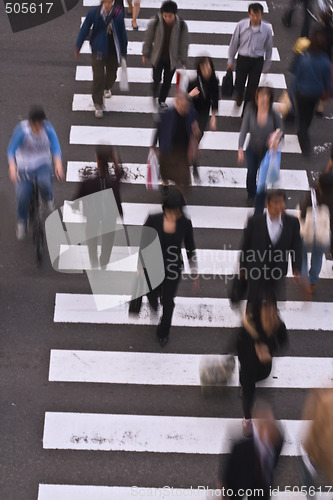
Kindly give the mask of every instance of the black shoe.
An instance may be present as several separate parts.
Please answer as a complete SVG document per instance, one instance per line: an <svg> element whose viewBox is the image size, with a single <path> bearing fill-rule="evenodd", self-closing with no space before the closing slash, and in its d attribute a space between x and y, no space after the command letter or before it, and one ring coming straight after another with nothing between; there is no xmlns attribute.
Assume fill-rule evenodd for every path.
<svg viewBox="0 0 333 500"><path fill-rule="evenodd" d="M159 102L159 105L162 110L168 108L168 105L164 102Z"/></svg>
<svg viewBox="0 0 333 500"><path fill-rule="evenodd" d="M316 110L314 114L315 114L315 116L319 118L323 118L324 117L324 113L321 111Z"/></svg>
<svg viewBox="0 0 333 500"><path fill-rule="evenodd" d="M255 199L254 198L250 198L250 196L247 200L247 203L248 207L254 207L255 203Z"/></svg>
<svg viewBox="0 0 333 500"><path fill-rule="evenodd" d="M159 342L161 347L164 347L168 342L169 338L167 337L159 337Z"/></svg>

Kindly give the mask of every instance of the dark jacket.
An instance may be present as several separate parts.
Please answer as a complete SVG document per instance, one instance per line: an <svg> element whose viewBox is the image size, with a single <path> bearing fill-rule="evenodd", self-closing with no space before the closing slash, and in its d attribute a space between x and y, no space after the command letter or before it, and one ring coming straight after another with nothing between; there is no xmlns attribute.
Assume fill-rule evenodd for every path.
<svg viewBox="0 0 333 500"><path fill-rule="evenodd" d="M319 98L323 92L329 93L331 90L331 71L329 58L326 52L315 53L307 51L302 55L298 55L293 72L294 74L292 84L293 92L302 96L312 98Z"/></svg>
<svg viewBox="0 0 333 500"><path fill-rule="evenodd" d="M200 126L203 122L207 123L208 116L211 108L215 111L219 110L218 109L218 104L219 94L218 81L214 73L212 73L210 80L206 81L202 76L198 75L196 79L189 81L188 92L190 92L197 86L200 92L196 97L192 98L193 105L198 115L199 127L202 132L204 132Z"/></svg>
<svg viewBox="0 0 333 500"><path fill-rule="evenodd" d="M159 144L160 151L166 154L170 153L173 145L174 131L174 126L177 112L175 108L173 106L160 114L160 118L158 123L156 132L155 132L152 145L155 146L158 140ZM187 136L189 141L191 134L192 130L192 126L196 118L196 112L192 104L189 111L185 117Z"/></svg>
<svg viewBox="0 0 333 500"><path fill-rule="evenodd" d="M101 7L99 6L89 10L86 18L80 30L76 43L76 48L81 49L83 43L88 36L91 27L92 27L90 41L92 52L96 54L100 53L104 57L108 57L108 38L107 25L101 13ZM115 3L108 17L109 23L111 24L115 45L117 52L118 62L120 62L121 57L126 57L127 53L127 38L124 20L124 9L119 5Z"/></svg>
<svg viewBox="0 0 333 500"><path fill-rule="evenodd" d="M163 230L163 222L164 212L156 214L149 215L144 225L155 229L159 237L162 250L166 276L170 276L174 273L179 273L183 266L183 262L181 254L181 250L183 243L186 249L189 260L193 258L195 253L195 245L193 235L193 227L190 219L183 215L177 220L176 227L176 232L172 234L166 233ZM168 243L172 243L169 247Z"/></svg>
<svg viewBox="0 0 333 500"><path fill-rule="evenodd" d="M279 293L283 278L286 276L288 269L288 257L290 253L293 271L300 273L302 264L302 245L299 222L297 218L286 214L282 216L283 227L281 235L277 243L273 246L269 236L266 219L266 214L259 214L250 218L243 234L243 240L241 248L240 267L245 272L245 276L248 280L248 296L250 301L254 302L270 297L276 300L276 294Z"/></svg>
<svg viewBox="0 0 333 500"><path fill-rule="evenodd" d="M269 498L269 488L272 484L273 480L271 477L270 485L267 485L264 480L259 457L255 447L255 442L253 437L243 439L234 445L230 455L227 458L227 464L223 468L223 462L220 460L219 478L225 488L233 489L235 498L242 498L236 495L239 489L250 489L253 493L253 498L261 498L261 500L265 500ZM273 471L276 466L281 452L283 441L282 433L280 431L280 438L274 449L274 458L273 469L270 473L272 477ZM260 490L255 494L254 490L264 489L264 496Z"/></svg>

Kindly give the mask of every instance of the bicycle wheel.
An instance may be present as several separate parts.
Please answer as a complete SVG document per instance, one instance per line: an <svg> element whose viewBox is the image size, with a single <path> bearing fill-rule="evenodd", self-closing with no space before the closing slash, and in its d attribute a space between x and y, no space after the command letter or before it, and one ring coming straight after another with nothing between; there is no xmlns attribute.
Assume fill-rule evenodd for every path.
<svg viewBox="0 0 333 500"><path fill-rule="evenodd" d="M37 263L40 265L42 262L44 242L44 233L42 221L41 207L39 191L38 185L35 180L33 186L33 191L31 199L30 212L30 221L32 224L33 242L36 252Z"/></svg>

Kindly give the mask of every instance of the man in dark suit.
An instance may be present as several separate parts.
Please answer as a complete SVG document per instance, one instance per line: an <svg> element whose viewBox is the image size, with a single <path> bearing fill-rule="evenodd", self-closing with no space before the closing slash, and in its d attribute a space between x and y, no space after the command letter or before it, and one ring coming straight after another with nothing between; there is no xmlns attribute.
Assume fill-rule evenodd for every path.
<svg viewBox="0 0 333 500"><path fill-rule="evenodd" d="M219 470L218 479L218 486L221 490L221 494L222 499L233 498L243 498L244 496L258 498L265 500L270 498L270 490L273 483L273 473L278 461L281 451L283 443L283 434L276 422L272 410L268 404L262 401L256 401L253 411L254 422L253 429L253 436L236 442L228 458L225 467L221 459Z"/></svg>
<svg viewBox="0 0 333 500"><path fill-rule="evenodd" d="M266 200L267 208L266 213L251 217L244 231L240 260L240 274L248 280L248 297L250 303L255 303L268 298L276 300L282 298L283 289L282 285L288 270L288 260L290 254L295 283L298 283L302 264L302 244L300 234L300 228L298 219L285 213L285 193L281 189L268 192Z"/></svg>

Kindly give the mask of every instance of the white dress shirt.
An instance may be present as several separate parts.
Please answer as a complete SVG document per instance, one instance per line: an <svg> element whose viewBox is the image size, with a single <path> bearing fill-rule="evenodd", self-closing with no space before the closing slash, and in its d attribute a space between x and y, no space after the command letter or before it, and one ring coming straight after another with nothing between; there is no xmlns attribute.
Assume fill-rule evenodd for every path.
<svg viewBox="0 0 333 500"><path fill-rule="evenodd" d="M280 214L278 218L274 219L271 219L271 218L268 211L266 211L266 220L269 236L273 245L275 245L278 241L281 235L283 228L283 224L281 214Z"/></svg>

